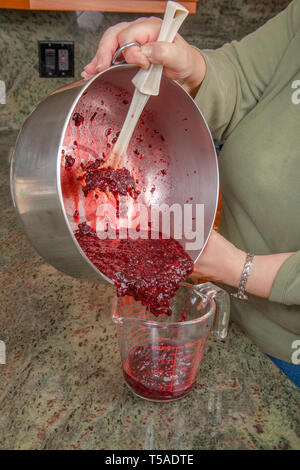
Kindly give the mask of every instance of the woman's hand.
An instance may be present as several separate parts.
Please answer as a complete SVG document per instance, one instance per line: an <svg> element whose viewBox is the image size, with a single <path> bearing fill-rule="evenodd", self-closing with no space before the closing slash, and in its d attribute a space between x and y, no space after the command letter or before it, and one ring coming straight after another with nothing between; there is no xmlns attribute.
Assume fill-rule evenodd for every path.
<svg viewBox="0 0 300 470"><path fill-rule="evenodd" d="M199 259L195 264L193 276L199 278L203 278L221 282L234 287L238 287L246 257L246 253L236 247L217 232L213 230L205 247Z"/></svg>
<svg viewBox="0 0 300 470"><path fill-rule="evenodd" d="M160 31L162 20L155 17L149 18L141 18L135 21L120 23L108 28L101 38L96 55L93 59L84 69L82 73L83 78L88 79L111 65L113 55L119 47L133 41L140 43L142 47L134 46L130 47L124 51L124 57L127 63L131 64L135 64L147 70L151 63L160 64L164 66L164 73L170 78L177 81L184 86L187 91L194 96L202 82L205 76L206 70L206 65L203 57L199 51L188 44L181 36L177 34L173 43L161 42L156 42Z"/></svg>

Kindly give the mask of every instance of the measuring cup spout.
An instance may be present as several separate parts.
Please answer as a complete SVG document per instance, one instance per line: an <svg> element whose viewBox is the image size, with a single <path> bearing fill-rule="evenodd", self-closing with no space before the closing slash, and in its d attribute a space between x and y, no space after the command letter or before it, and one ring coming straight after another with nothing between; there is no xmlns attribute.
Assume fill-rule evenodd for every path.
<svg viewBox="0 0 300 470"><path fill-rule="evenodd" d="M119 298L116 296L115 295L112 301L112 319L114 323L120 326L121 326L124 324L125 316L121 316L120 312L123 311L119 308L118 304L119 302Z"/></svg>

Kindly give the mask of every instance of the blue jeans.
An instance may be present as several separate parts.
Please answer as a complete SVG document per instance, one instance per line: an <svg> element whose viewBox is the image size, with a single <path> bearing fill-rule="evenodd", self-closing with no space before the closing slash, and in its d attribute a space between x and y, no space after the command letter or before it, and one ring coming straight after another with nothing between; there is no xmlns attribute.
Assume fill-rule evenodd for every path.
<svg viewBox="0 0 300 470"><path fill-rule="evenodd" d="M300 365L297 365L289 363L267 355L273 362L299 389L300 387Z"/></svg>

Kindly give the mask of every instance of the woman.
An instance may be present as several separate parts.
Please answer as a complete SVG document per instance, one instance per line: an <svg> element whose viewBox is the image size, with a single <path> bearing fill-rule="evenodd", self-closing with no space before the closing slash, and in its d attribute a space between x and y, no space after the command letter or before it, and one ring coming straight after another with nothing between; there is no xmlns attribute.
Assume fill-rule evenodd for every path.
<svg viewBox="0 0 300 470"><path fill-rule="evenodd" d="M82 76L87 79L108 67L117 48L132 41L140 43L141 47L130 47L124 53L126 61L147 69L151 63L163 64L166 75L182 84L198 104L216 140L225 142L220 153L220 176L223 201L220 233L213 232L194 270L197 275L223 282L233 294L238 288L238 293L232 300L232 317L255 343L300 387L300 333L300 103L300 0L294 0L289 7L262 27L239 42L235 41L216 50L198 51L177 34L173 43L156 42L161 24L159 18L142 18L130 23L120 23L108 29L101 39L96 56L85 68Z"/></svg>

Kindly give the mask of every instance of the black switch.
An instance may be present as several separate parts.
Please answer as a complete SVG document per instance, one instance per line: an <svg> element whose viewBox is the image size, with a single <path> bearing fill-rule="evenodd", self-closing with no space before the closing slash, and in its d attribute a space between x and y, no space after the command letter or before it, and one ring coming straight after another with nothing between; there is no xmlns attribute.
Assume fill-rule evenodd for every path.
<svg viewBox="0 0 300 470"><path fill-rule="evenodd" d="M56 66L56 53L55 49L45 49L45 69L48 76L53 76L54 72L55 74Z"/></svg>
<svg viewBox="0 0 300 470"><path fill-rule="evenodd" d="M44 41L39 41L39 65L40 77L74 77L74 43L70 41L65 42L51 41L52 42Z"/></svg>

